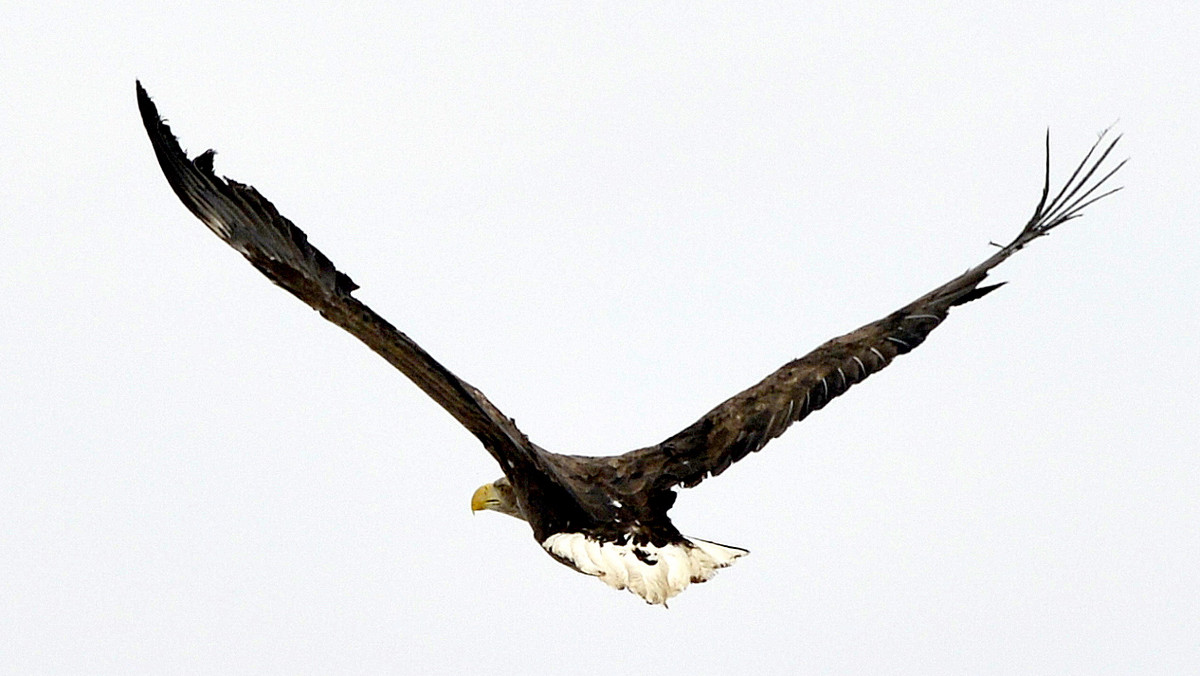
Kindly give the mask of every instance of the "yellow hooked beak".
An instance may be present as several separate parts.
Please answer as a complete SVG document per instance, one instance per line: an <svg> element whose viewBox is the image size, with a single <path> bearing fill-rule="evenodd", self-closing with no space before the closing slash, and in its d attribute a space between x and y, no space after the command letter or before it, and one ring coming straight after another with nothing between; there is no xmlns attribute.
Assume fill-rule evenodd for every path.
<svg viewBox="0 0 1200 676"><path fill-rule="evenodd" d="M500 503L500 501L492 484L486 484L479 487L474 493L471 500L471 509L473 513L479 511L489 509Z"/></svg>

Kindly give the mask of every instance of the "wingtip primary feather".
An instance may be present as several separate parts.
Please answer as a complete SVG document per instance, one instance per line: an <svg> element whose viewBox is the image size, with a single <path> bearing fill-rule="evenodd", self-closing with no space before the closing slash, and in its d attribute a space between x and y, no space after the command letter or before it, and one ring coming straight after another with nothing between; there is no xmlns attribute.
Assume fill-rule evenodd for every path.
<svg viewBox="0 0 1200 676"><path fill-rule="evenodd" d="M1032 217L1018 238L1019 241L1027 242L1031 239L1045 234L1052 229L1080 215L1084 208L1120 190L1120 186L1095 195L1126 163L1128 159L1123 160L1093 183L1093 177L1122 139L1124 134L1117 134L1103 149L1093 163L1092 159L1111 131L1111 126L1098 133L1096 140L1053 198L1047 202L1050 174L1050 156L1049 131L1046 138L1046 168L1042 196Z"/></svg>

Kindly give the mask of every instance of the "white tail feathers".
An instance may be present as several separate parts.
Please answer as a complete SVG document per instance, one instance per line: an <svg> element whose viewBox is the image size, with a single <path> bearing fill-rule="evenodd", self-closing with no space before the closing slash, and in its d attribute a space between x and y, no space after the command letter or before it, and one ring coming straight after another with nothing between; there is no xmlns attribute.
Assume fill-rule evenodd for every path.
<svg viewBox="0 0 1200 676"><path fill-rule="evenodd" d="M547 552L583 573L597 577L615 589L627 589L651 604L662 604L684 590L689 584L707 581L721 568L729 566L737 559L747 554L747 550L696 539L692 539L660 547L650 544L618 543L599 540L580 533L557 533L547 538L541 545Z"/></svg>

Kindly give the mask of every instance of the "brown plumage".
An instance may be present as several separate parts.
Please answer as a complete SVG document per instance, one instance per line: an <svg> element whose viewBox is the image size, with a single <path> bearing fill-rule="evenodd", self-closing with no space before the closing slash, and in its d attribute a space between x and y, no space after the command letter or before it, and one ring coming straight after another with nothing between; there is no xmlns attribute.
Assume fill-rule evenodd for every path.
<svg viewBox="0 0 1200 676"><path fill-rule="evenodd" d="M990 270L1037 238L1080 214L1085 207L1117 190L1099 191L1124 162L1098 174L1120 137L1105 144L1103 133L1059 192L1051 198L1049 180L1049 135L1046 140L1046 172L1042 196L1031 218L1014 240L978 265L887 316L826 343L712 409L692 425L654 446L604 458L553 454L532 442L478 390L453 374L408 337L351 295L358 286L308 241L306 236L253 187L214 175L212 150L189 160L139 82L136 90L142 118L160 165L173 190L188 209L271 280L362 341L398 369L473 433L500 465L505 478L477 492L478 507L505 512L528 521L538 542L554 557L617 588L628 588L652 603L664 602L692 582L701 581L746 552L682 536L667 516L678 487L690 487L721 472L903 354L917 347L946 317L951 308L985 296L1001 284L981 285Z"/></svg>

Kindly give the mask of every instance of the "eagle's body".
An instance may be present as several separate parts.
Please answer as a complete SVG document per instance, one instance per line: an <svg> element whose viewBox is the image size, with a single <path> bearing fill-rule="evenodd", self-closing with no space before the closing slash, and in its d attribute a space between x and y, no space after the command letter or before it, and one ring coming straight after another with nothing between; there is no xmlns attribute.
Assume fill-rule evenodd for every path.
<svg viewBox="0 0 1200 676"><path fill-rule="evenodd" d="M142 118L165 176L181 201L219 237L242 254L267 277L364 342L402 372L474 434L499 464L505 477L478 490L471 503L474 509L493 509L528 521L537 542L556 559L619 589L628 589L650 603L663 603L694 582L703 582L747 551L683 536L667 517L678 487L690 487L721 472L850 388L920 344L945 318L950 308L977 299L1001 285L980 286L988 271L1038 237L1080 214L1081 209L1114 191L1095 193L1121 165L1092 180L1117 141L1108 144L1089 165L1099 139L1057 196L1049 200L1049 145L1043 196L1032 218L1017 237L980 264L888 316L828 342L714 408L690 426L657 445L610 457L583 457L551 453L533 443L478 390L457 377L406 336L351 295L357 286L308 241L305 235L252 187L214 175L211 150L190 161L139 84L138 99Z"/></svg>

